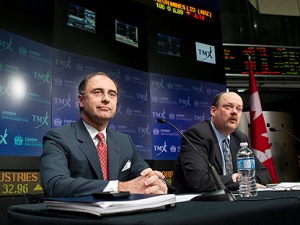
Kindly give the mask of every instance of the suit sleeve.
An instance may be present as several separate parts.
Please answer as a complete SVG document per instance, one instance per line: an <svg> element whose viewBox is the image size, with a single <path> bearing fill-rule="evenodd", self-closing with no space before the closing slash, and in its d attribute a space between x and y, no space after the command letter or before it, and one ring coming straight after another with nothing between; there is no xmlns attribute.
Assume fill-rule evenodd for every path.
<svg viewBox="0 0 300 225"><path fill-rule="evenodd" d="M84 142L78 142L75 135L75 132L70 132L70 127L68 126L57 129L52 129L46 133L43 140L44 146L43 153L41 157L41 181L44 192L47 197L72 197L90 195L94 193L103 191L109 181L101 179L99 161L94 144L88 135L88 133ZM137 177L140 176L140 172L149 166L141 157L134 145L131 139L128 135L120 134L116 138L120 144L113 146L121 151L123 151L114 156L116 157L114 168L117 172L111 179L112 180L128 181ZM132 163L130 169L122 172L121 170L129 159Z"/></svg>
<svg viewBox="0 0 300 225"><path fill-rule="evenodd" d="M44 192L47 197L73 197L85 195L89 195L96 192L101 192L108 185L108 181L96 179L91 172L92 170L86 162L80 161L85 159L84 155L77 154L77 155L71 153L71 148L75 149L75 146L65 143L70 141L71 137L65 137L62 133L58 133L54 130L49 130L44 137L44 149L41 158L41 181ZM70 170L69 165L77 160L76 168Z"/></svg>
<svg viewBox="0 0 300 225"><path fill-rule="evenodd" d="M255 155L255 159L256 175L255 173L256 182L260 184L265 185L271 183L272 183L272 179L270 175L268 170L266 168L259 160Z"/></svg>
<svg viewBox="0 0 300 225"><path fill-rule="evenodd" d="M121 172L119 175L119 180L121 181L125 181L133 179L139 176L140 176L140 174L144 169L149 168L149 166L141 156L135 146L130 136L122 134L121 137L122 138L117 141L122 145L119 146L121 150L125 149L131 151L133 156L132 159L132 164L130 169L127 174L128 175L125 175ZM166 183L168 187L168 193L173 193L177 190L173 187L165 180Z"/></svg>
<svg viewBox="0 0 300 225"><path fill-rule="evenodd" d="M207 161L204 158L204 157L208 160L210 150L209 149L209 142L201 130L194 127L192 127L186 130L185 135L189 141L193 144L196 150L183 138L182 138L179 156L175 163L174 172L174 179L173 177L172 185L180 191L178 192L196 192L211 191L216 188L215 181L213 177L210 172Z"/></svg>

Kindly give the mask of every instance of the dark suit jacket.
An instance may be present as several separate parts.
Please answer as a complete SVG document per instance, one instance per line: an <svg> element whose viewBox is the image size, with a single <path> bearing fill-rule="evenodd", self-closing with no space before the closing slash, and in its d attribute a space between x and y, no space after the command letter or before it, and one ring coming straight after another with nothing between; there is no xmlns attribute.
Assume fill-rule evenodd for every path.
<svg viewBox="0 0 300 225"><path fill-rule="evenodd" d="M102 172L100 166L98 155L93 141L84 125L81 119L79 121L70 123L64 126L49 130L45 135L43 141L44 146L43 153L41 157L41 181L44 192L47 197L66 197L88 195L97 192L101 192L107 185L109 181L103 180ZM131 138L127 135L111 129L107 128L108 164L108 172L109 180L127 181L140 176L140 172L150 167L141 157L134 145ZM128 170L121 171L129 160L131 161L131 166Z"/></svg>
<svg viewBox="0 0 300 225"><path fill-rule="evenodd" d="M172 180L172 186L178 190L178 193L185 193L202 192L216 190L215 181L211 174L207 163L190 145L183 137L181 144L180 151L174 165L174 172ZM184 134L190 141L209 161L216 169L223 183L230 190L238 190L238 182L234 183L230 175L223 176L222 161L219 144L218 143L217 138L211 125L210 121L206 120L194 125L186 130ZM234 173L237 172L236 155L240 147L241 142L249 142L247 135L236 129L230 136L230 148L232 156ZM256 175L256 181L261 184L271 183L271 178L269 173L255 155Z"/></svg>

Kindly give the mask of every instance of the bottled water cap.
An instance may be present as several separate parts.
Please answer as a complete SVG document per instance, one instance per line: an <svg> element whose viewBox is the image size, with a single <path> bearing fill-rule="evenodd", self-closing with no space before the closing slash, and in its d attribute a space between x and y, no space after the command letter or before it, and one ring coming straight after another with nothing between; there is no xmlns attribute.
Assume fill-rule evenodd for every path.
<svg viewBox="0 0 300 225"><path fill-rule="evenodd" d="M247 147L248 145L248 143L246 142L241 142L240 145L240 147Z"/></svg>

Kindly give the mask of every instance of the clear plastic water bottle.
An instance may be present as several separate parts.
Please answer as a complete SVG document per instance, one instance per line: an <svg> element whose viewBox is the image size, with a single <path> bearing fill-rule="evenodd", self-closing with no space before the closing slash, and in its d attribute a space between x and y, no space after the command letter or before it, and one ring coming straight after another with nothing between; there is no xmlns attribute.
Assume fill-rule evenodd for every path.
<svg viewBox="0 0 300 225"><path fill-rule="evenodd" d="M254 153L248 148L248 144L247 142L244 142L240 143L240 148L237 154L237 167L240 178L239 179L239 195L242 197L252 197L257 196L257 188L255 178L255 166Z"/></svg>

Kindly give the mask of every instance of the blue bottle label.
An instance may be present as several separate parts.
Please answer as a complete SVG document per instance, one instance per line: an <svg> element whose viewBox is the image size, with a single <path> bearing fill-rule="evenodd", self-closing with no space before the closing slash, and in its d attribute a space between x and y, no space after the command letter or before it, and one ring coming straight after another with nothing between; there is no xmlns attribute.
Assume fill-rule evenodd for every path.
<svg viewBox="0 0 300 225"><path fill-rule="evenodd" d="M240 159L237 159L237 168L238 170L249 169L255 169L255 163L254 158L244 158Z"/></svg>

